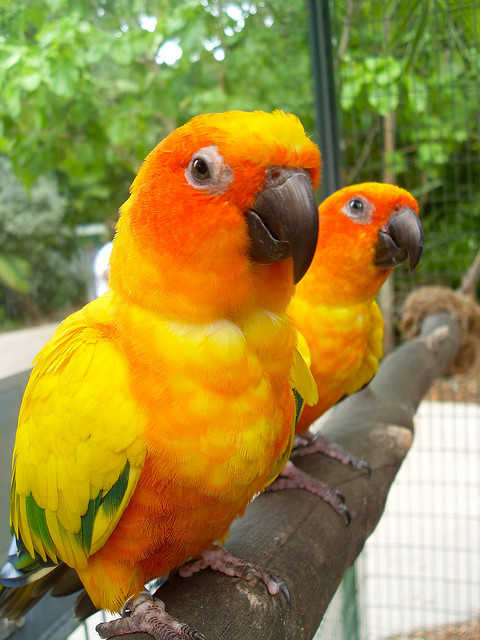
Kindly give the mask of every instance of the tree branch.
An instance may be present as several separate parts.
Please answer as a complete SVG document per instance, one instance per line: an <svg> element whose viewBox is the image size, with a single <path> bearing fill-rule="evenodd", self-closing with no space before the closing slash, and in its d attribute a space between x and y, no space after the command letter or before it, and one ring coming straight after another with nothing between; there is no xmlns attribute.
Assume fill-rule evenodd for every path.
<svg viewBox="0 0 480 640"><path fill-rule="evenodd" d="M463 295L474 296L475 292L476 285L480 277L480 250L476 256L472 264L462 278L461 285L459 290Z"/></svg>
<svg viewBox="0 0 480 640"><path fill-rule="evenodd" d="M421 336L398 348L383 361L376 377L364 390L348 398L331 411L322 428L323 435L348 447L350 451L367 459L372 467L371 478L318 455L297 459L300 467L343 491L353 519L349 527L322 501L310 494L296 490L261 495L248 508L245 516L233 525L227 546L234 553L270 568L284 578L290 590L292 602L290 607L281 596L269 597L264 586L206 571L187 579L175 577L159 590L159 596L165 601L169 613L203 632L209 640L311 640L346 569L352 564L381 517L389 488L412 442L413 416L419 403L433 380L447 370L459 347L461 334L458 322L446 314L436 314L425 319ZM147 634L123 635L119 640L152 640Z"/></svg>
<svg viewBox="0 0 480 640"><path fill-rule="evenodd" d="M337 51L337 66L342 59L348 46L351 28L353 23L353 17L355 6L353 0L347 0L347 4L346 17L344 24Z"/></svg>
<svg viewBox="0 0 480 640"><path fill-rule="evenodd" d="M379 130L381 122L378 117L370 130L367 136L363 145L361 153L358 157L357 161L352 169L347 175L346 184L350 184L354 183L357 176L359 172L362 168L370 152L373 141Z"/></svg>

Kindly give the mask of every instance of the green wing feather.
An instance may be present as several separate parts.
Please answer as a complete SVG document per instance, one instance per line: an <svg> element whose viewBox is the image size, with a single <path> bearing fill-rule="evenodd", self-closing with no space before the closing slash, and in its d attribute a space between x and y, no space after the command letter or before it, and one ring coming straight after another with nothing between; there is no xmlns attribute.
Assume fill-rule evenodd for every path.
<svg viewBox="0 0 480 640"><path fill-rule="evenodd" d="M310 368L311 361L310 352L306 341L302 334L297 329L297 347L295 351L293 364L292 366L290 379L294 396L296 408L295 427L300 418L304 404L314 406L318 401L318 391L316 383L311 373Z"/></svg>
<svg viewBox="0 0 480 640"><path fill-rule="evenodd" d="M88 326L82 311L69 317L38 356L22 402L13 461L10 509L10 519L13 532L32 558L55 562L62 561L77 569L85 566L88 556L96 552L108 539L131 498L143 466L145 447L142 437L145 419L131 393L128 367L124 357L102 329Z"/></svg>
<svg viewBox="0 0 480 640"><path fill-rule="evenodd" d="M303 407L305 403L313 405L318 401L318 390L314 379L310 371L310 353L306 342L303 336L297 330L297 347L295 351L292 366L290 379L295 405L295 415L292 424L292 428L291 435L285 449L273 468L266 486L272 483L284 468L290 456L292 450L295 434L295 428L301 415Z"/></svg>

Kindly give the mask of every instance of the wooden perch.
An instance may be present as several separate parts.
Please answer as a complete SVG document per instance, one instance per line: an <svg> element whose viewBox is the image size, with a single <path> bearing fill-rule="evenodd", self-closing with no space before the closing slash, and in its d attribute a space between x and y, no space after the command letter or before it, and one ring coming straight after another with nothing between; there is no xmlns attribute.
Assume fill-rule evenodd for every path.
<svg viewBox="0 0 480 640"><path fill-rule="evenodd" d="M322 429L323 434L347 447L351 452L368 460L373 472L371 477L329 460L318 454L295 460L298 465L315 476L342 490L353 519L349 527L321 500L303 491L293 490L262 495L249 506L244 517L233 525L227 546L235 554L262 564L284 578L290 590L292 601L290 607L282 596L269 597L264 586L206 571L188 579L174 578L158 591L170 614L203 632L209 640L311 640L346 569L352 564L381 517L389 488L412 442L414 413L433 380L447 370L460 345L461 330L458 322L446 313L427 317L422 328L422 336L403 345L385 359L372 383L362 391L348 398L331 412ZM148 634L139 633L120 636L118 640L152 640Z"/></svg>

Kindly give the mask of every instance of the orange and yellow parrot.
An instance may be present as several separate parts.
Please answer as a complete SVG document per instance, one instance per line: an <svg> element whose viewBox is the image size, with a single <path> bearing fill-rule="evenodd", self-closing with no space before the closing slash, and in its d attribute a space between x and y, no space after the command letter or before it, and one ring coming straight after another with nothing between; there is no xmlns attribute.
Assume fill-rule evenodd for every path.
<svg viewBox="0 0 480 640"><path fill-rule="evenodd" d="M318 386L319 400L312 406L305 406L296 427L297 440L307 446L296 447L295 455L320 452L361 469L369 466L334 443L328 444L324 438L306 433L312 422L343 397L360 389L375 375L382 353L383 319L375 298L393 268L407 259L412 270L418 262L423 248L423 232L418 216L418 205L413 196L402 188L393 185L380 183L364 183L346 187L329 196L319 207L319 232L317 248L310 269L296 288L296 292L288 308L288 312L300 332L307 341L311 356L311 371ZM323 483L318 482L289 463L282 476L270 489L301 487L312 491L323 498L349 521L349 516L340 494Z"/></svg>
<svg viewBox="0 0 480 640"><path fill-rule="evenodd" d="M260 112L233 112L198 116L172 133L149 154L132 185L130 198L123 205L111 256L110 291L67 318L38 355L21 406L13 460L10 518L15 540L0 580L7 587L0 597L0 613L16 618L42 593L40 579L48 590L61 564L74 569L96 607L117 611L128 599L137 597L147 582L200 555L200 564L221 569L223 560L236 567L224 548L210 549L213 542L225 539L232 521L243 512L250 500L280 473L290 452L294 433L295 402L291 387L315 401L308 369L296 349L296 331L285 311L295 286L307 269L315 252L318 218L313 189L319 178L320 154L296 117L278 111L271 114ZM103 638L140 628L158 639L195 637L160 608L147 618L141 611L156 604L142 598L128 604L128 617L99 626ZM261 573L272 594L282 586Z"/></svg>

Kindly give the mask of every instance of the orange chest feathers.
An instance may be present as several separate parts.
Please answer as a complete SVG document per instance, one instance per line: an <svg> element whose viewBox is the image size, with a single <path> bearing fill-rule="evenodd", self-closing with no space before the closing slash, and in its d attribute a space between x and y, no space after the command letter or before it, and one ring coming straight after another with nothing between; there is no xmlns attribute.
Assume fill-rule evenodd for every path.
<svg viewBox="0 0 480 640"><path fill-rule="evenodd" d="M382 354L383 320L376 302L372 301L341 307L311 304L306 300L294 298L289 308L296 325L305 337L310 348L312 361L311 370L319 391L319 402L313 407L305 407L297 427L297 432L304 432L311 423L345 395L357 391L375 375Z"/></svg>
<svg viewBox="0 0 480 640"><path fill-rule="evenodd" d="M294 410L289 378L296 336L285 315L260 310L241 317L235 323L225 320L204 324L190 324L153 320L153 316L137 308L123 319L126 327L125 346L132 368L132 388L147 417L145 432L147 456L144 472L124 517L148 494L150 515L171 523L179 515L173 511L188 513L189 520L198 518L198 526L207 519L217 518L222 521L215 536L223 535L234 517L241 513L252 496L263 488L276 461L287 447L291 433ZM142 333L133 330L133 323L142 326Z"/></svg>

